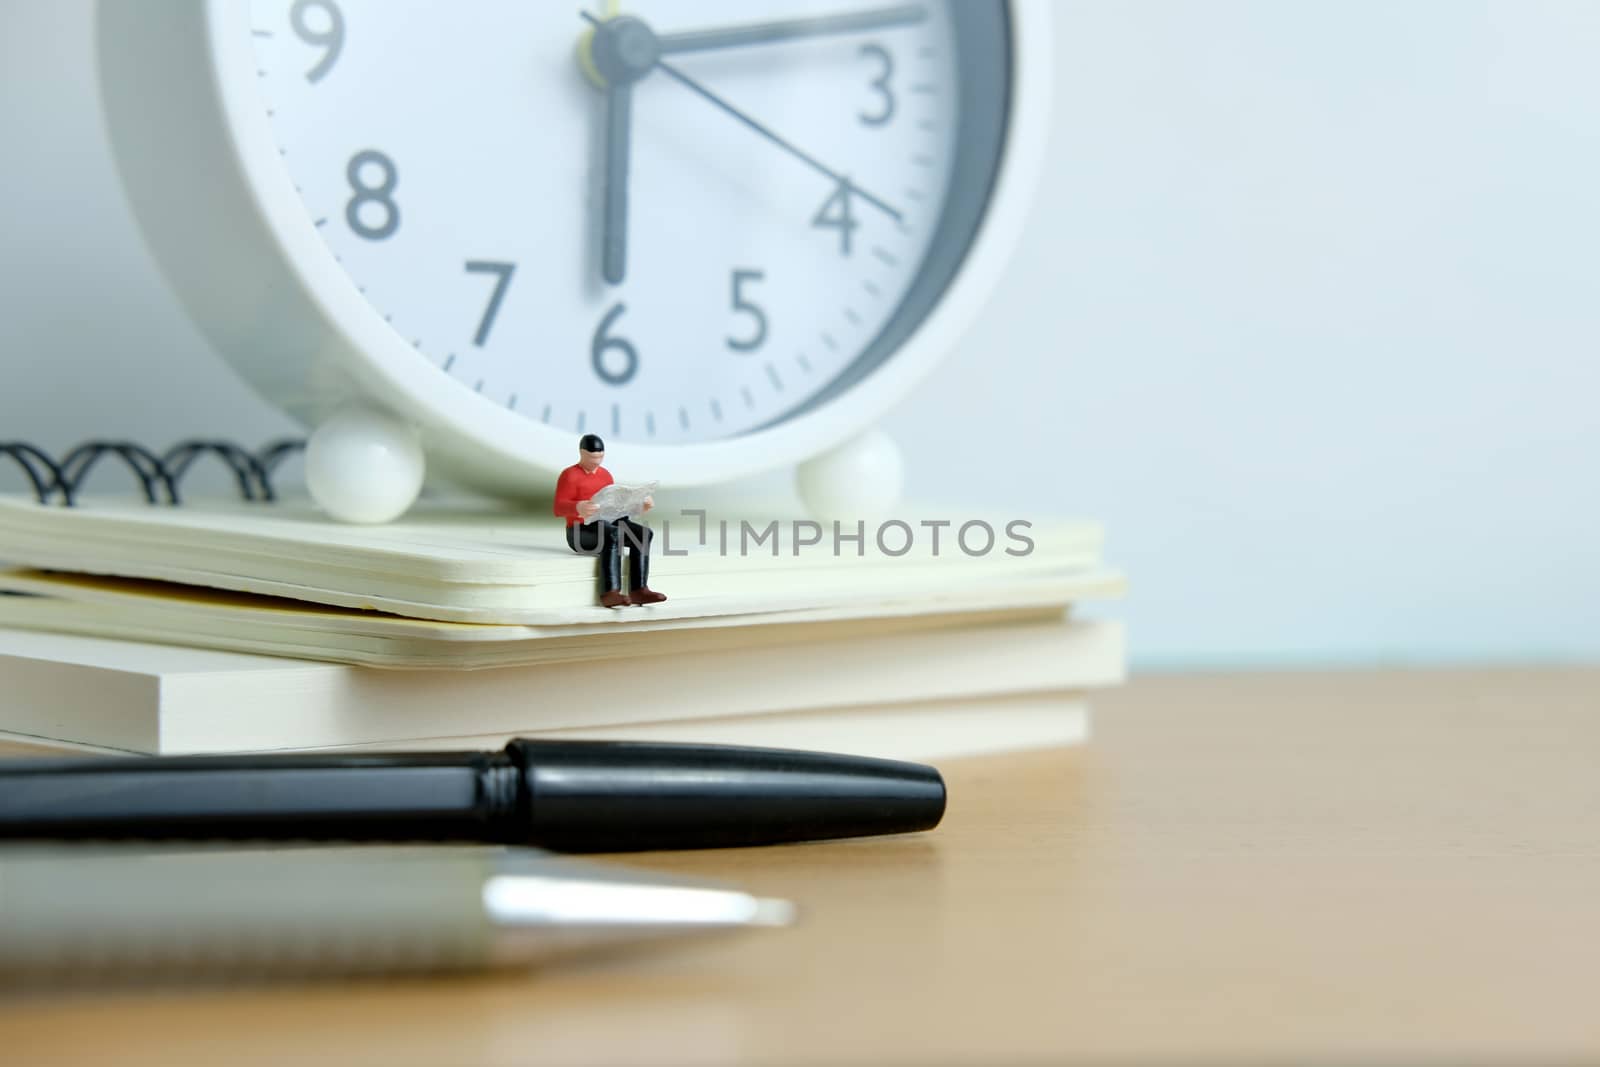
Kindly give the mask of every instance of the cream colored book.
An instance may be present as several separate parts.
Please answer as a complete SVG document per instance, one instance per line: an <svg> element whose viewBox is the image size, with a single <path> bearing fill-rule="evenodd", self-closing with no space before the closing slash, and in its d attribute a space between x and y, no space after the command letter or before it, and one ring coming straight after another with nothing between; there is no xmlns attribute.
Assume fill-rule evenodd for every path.
<svg viewBox="0 0 1600 1067"><path fill-rule="evenodd" d="M321 749L351 752L493 749L501 747L513 736L745 745L827 751L874 757L928 762L1040 747L1086 743L1091 733L1091 711L1081 692L1061 691L990 697L861 706L581 729L443 737ZM0 756L128 755L125 751L0 733Z"/></svg>
<svg viewBox="0 0 1600 1067"><path fill-rule="evenodd" d="M1088 570L1070 577L1013 585L998 583L967 586L931 595L888 597L820 608L663 620L628 612L611 625L518 626L420 620L380 613L157 581L31 571L0 571L0 591L30 595L0 596L0 626L42 630L392 668L482 668L753 647L824 639L841 640L899 631L936 629L1058 616L1072 602L1120 593L1121 578L1107 570Z"/></svg>
<svg viewBox="0 0 1600 1067"><path fill-rule="evenodd" d="M520 734L537 731L633 727L683 721L1094 688L1120 683L1124 676L1124 634L1117 623L1056 617L733 649L619 657L477 671L388 671L163 645L0 629L0 731L17 736L143 753L243 751L396 743L423 738Z"/></svg>
<svg viewBox="0 0 1600 1067"><path fill-rule="evenodd" d="M353 526L330 521L305 501L272 504L208 501L164 508L133 499L85 498L78 507L45 506L19 495L0 497L0 558L13 565L70 572L161 580L446 621L533 625L602 624L821 608L883 599L929 597L978 587L1021 586L1068 578L1100 566L1101 530L1088 522L916 515L886 522L832 525L791 518L705 520L664 503L650 517L656 531L650 584L671 597L663 604L617 611L595 606L595 561L568 549L560 519L504 507L423 501L400 521L380 526Z"/></svg>

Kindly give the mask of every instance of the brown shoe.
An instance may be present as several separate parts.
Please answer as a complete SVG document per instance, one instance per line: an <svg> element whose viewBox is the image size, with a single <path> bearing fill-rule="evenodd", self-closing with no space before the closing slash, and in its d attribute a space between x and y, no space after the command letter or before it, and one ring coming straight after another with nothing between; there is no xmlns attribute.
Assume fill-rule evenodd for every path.
<svg viewBox="0 0 1600 1067"><path fill-rule="evenodd" d="M605 591L600 597L599 602L602 607L617 608L628 605L631 597L617 589Z"/></svg>
<svg viewBox="0 0 1600 1067"><path fill-rule="evenodd" d="M631 604L637 606L657 603L667 600L667 595L651 590L647 587L641 587L632 591L628 599Z"/></svg>

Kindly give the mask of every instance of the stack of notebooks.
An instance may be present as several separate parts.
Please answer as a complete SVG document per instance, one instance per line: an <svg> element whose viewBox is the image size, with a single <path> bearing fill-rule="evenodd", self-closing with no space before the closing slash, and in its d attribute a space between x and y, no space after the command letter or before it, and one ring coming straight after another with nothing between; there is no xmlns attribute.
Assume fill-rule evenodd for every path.
<svg viewBox="0 0 1600 1067"><path fill-rule="evenodd" d="M333 524L306 503L191 502L179 508L90 495L71 508L0 496L0 752L235 753L273 750L492 747L513 736L586 737L758 744L924 760L1083 740L1088 733L1087 691L1121 682L1126 658L1119 624L1079 617L1075 605L1120 594L1123 580L1101 562L1101 532L1088 522L1033 521L1023 542L1001 536L983 553L968 555L947 525L936 551L927 525L893 530L881 545L869 524L862 542L800 530L792 520L699 520L656 515L651 585L671 598L660 605L609 610L595 605L595 561L567 549L561 521L526 510L425 501L399 522L374 528Z"/></svg>

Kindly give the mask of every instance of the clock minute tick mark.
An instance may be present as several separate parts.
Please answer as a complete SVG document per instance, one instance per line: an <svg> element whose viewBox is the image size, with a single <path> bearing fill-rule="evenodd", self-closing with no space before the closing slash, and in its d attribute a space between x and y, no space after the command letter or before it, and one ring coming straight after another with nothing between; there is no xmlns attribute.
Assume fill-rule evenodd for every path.
<svg viewBox="0 0 1600 1067"><path fill-rule="evenodd" d="M709 407L716 421L721 422L723 418L722 410L719 401L715 398L709 399Z"/></svg>
<svg viewBox="0 0 1600 1067"><path fill-rule="evenodd" d="M552 411L552 408L550 404L546 404L542 410L541 419L542 423L549 423Z"/></svg>
<svg viewBox="0 0 1600 1067"><path fill-rule="evenodd" d="M689 430L690 426L689 416L686 408L680 406L678 411L680 426L685 431Z"/></svg>
<svg viewBox="0 0 1600 1067"><path fill-rule="evenodd" d="M775 368L771 362L765 363L765 370L770 381L776 391L783 392L783 384Z"/></svg>
<svg viewBox="0 0 1600 1067"><path fill-rule="evenodd" d="M894 267L898 265L898 259L881 246L874 246L871 250L872 255L881 262L890 267Z"/></svg>
<svg viewBox="0 0 1600 1067"><path fill-rule="evenodd" d="M838 346L837 341L828 332L824 332L819 335L823 343L832 351L838 351Z"/></svg>
<svg viewBox="0 0 1600 1067"><path fill-rule="evenodd" d="M753 396L748 386L741 386L741 395L747 407L753 408L755 404Z"/></svg>
<svg viewBox="0 0 1600 1067"><path fill-rule="evenodd" d="M811 366L808 357L803 353L798 353L795 357L796 362L806 374L811 373Z"/></svg>
<svg viewBox="0 0 1600 1067"><path fill-rule="evenodd" d="M620 405L613 403L611 411L611 430L613 434L620 434Z"/></svg>
<svg viewBox="0 0 1600 1067"><path fill-rule="evenodd" d="M846 308L842 311L844 316L851 324L859 326L863 322L860 316L853 308Z"/></svg>
<svg viewBox="0 0 1600 1067"><path fill-rule="evenodd" d="M448 372L451 368L456 360L456 355L452 353L448 355L442 366L443 370Z"/></svg>
<svg viewBox="0 0 1600 1067"><path fill-rule="evenodd" d="M645 417L645 423L647 436L655 436L655 422L653 412L646 412Z"/></svg>

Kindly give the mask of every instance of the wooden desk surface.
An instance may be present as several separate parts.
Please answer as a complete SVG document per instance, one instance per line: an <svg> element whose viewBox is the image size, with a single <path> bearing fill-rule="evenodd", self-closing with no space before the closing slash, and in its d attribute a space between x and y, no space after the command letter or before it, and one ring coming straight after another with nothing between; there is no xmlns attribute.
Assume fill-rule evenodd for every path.
<svg viewBox="0 0 1600 1067"><path fill-rule="evenodd" d="M649 1063L1007 1062L1020 1060L1353 1061L1600 1059L1600 669L1144 678L1099 700L1098 738L1090 748L950 763L951 812L940 831L919 837L725 852L636 856L638 865L723 879L802 902L808 917L800 928L688 945L543 973L243 992L34 999L0 1005L0 1053L8 1063L96 1062Z"/></svg>

